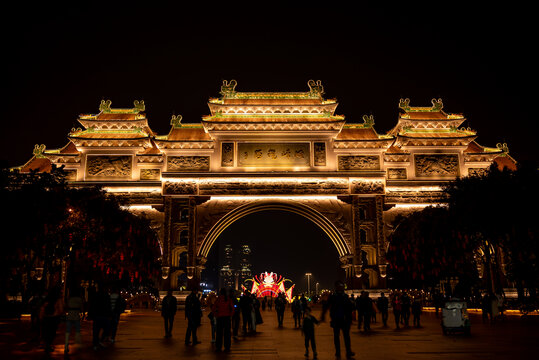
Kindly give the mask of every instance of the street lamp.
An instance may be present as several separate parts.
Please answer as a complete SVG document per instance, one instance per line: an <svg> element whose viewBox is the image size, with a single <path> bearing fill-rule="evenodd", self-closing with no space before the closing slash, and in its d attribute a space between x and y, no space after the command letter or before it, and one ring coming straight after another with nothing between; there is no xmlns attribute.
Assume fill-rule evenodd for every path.
<svg viewBox="0 0 539 360"><path fill-rule="evenodd" d="M307 277L308 286L308 290L307 292L310 297L310 278L312 275L312 273L307 273L305 274Z"/></svg>
<svg viewBox="0 0 539 360"><path fill-rule="evenodd" d="M319 287L319 282L316 282L315 289L316 289L315 294L316 295L318 295Z"/></svg>

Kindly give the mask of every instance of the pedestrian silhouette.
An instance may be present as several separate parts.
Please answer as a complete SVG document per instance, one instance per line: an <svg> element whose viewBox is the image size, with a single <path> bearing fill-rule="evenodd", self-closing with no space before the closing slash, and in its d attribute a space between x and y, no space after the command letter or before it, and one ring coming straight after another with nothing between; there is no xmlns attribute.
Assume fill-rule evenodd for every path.
<svg viewBox="0 0 539 360"><path fill-rule="evenodd" d="M164 321L165 337L168 338L172 336L172 332L174 320L175 315L177 311L177 299L173 294L173 290L169 289L166 296L163 298L161 310L161 316L163 317Z"/></svg>
<svg viewBox="0 0 539 360"><path fill-rule="evenodd" d="M333 329L334 336L335 356L339 359L341 355L340 340L340 334L342 331L346 350L346 358L352 358L354 354L351 349L350 338L350 328L352 320L352 315L353 307L348 296L344 291L345 287L343 282L337 281L335 284L335 289L334 293L330 295L324 305L322 316L323 320L328 309L330 313L330 325Z"/></svg>
<svg viewBox="0 0 539 360"><path fill-rule="evenodd" d="M311 309L309 306L305 309L302 326L302 330L305 340L305 357L309 357L309 344L310 342L313 353L313 359L317 358L316 344L315 339L315 333L314 324L318 325L319 321L311 314Z"/></svg>

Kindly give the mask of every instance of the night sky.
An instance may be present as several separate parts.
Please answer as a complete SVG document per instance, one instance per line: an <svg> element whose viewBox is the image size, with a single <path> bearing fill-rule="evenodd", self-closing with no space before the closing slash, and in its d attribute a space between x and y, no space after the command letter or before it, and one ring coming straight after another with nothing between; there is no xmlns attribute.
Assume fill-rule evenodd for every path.
<svg viewBox="0 0 539 360"><path fill-rule="evenodd" d="M436 2L423 7L402 2L402 7L345 5L329 1L321 8L315 1L296 5L275 1L258 6L227 2L216 5L206 2L200 8L129 3L124 6L90 2L91 6L44 3L38 5L22 2L2 10L3 89L1 161L9 166L23 165L31 156L34 143L44 143L49 150L65 145L70 128L80 126L76 120L80 113L96 113L101 99L111 99L113 107L132 107L133 100L144 100L151 128L159 134L167 134L171 114L183 114L183 122L197 122L208 113L207 99L218 95L222 79L237 79L237 91L307 91L308 79L322 80L328 98L337 98L340 103L336 113L345 115L348 122L360 122L363 114L374 114L376 131L383 134L396 124L399 97L410 97L412 106L430 106L430 98L442 98L446 112L464 113L468 120L463 125L479 131L478 143L487 146L506 141L512 156L519 162L535 160L537 124L535 117L536 58L536 22L534 10L504 2L472 7L451 2ZM279 235L271 225L266 231L242 232L239 225L248 222L244 229L258 229L270 219L288 219L275 215L261 213L243 219L229 229L232 238L245 237L254 245L255 271L271 270L299 275L318 266L316 248L303 257L311 260L309 269L303 262L287 262L290 267L270 266L266 261L267 245L259 244L258 239L277 239L276 248L287 249L284 235L298 239L303 234L331 250L330 240L318 241L320 231L311 224L289 225L293 231ZM329 262L325 270L334 275L333 263Z"/></svg>

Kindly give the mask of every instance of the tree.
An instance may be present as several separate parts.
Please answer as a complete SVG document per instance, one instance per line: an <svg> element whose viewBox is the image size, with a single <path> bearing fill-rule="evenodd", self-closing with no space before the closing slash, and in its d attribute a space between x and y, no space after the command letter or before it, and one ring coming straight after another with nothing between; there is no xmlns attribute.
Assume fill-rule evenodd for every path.
<svg viewBox="0 0 539 360"><path fill-rule="evenodd" d="M124 209L116 198L96 187L73 187L66 184L63 169L54 169L49 173L39 173L22 174L3 169L0 176L1 194L4 207L8 210L2 220L2 236L0 256L0 286L4 300L7 293L23 293L23 301L38 287L59 283L62 270L67 270L66 282L73 281L104 282L117 281L124 287L135 286L152 286L152 281L158 276L160 251L156 233L151 229L149 220L135 215ZM43 277L35 276L42 271Z"/></svg>
<svg viewBox="0 0 539 360"><path fill-rule="evenodd" d="M461 295L469 295L471 286L477 283L477 270L473 261L473 246L470 241L455 230L453 226L453 220L447 208L441 207L428 207L423 210L413 213L409 216L396 219L397 224L395 230L391 236L389 249L387 253L388 265L388 274L392 282L392 286L400 288L430 288L439 284L440 279L458 278Z"/></svg>
<svg viewBox="0 0 539 360"><path fill-rule="evenodd" d="M524 295L524 287L528 288L531 295L535 297L539 276L538 256L539 252L538 229L536 213L533 208L539 199L539 193L537 189L539 174L537 167L525 164L520 166L515 172L507 169L499 170L494 164L485 175L457 179L445 188L449 203L449 210L455 220L455 228L473 240L484 262L487 291L499 291L503 284L503 275L507 275L508 279L515 282L520 298Z"/></svg>

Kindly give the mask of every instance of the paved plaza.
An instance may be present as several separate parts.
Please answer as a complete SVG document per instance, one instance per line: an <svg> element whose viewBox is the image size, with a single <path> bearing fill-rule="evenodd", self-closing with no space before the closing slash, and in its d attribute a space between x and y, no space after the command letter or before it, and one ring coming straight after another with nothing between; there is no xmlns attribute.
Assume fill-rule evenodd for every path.
<svg viewBox="0 0 539 360"><path fill-rule="evenodd" d="M83 322L83 345L71 347L70 359L190 359L304 359L303 338L299 329L294 329L290 310L287 309L284 328L278 328L274 311L262 311L264 323L258 327L258 334L241 338L233 343L231 353L216 353L212 350L210 327L205 313L199 332L200 345L186 346L184 342L186 323L180 311L176 317L172 338L164 338L162 319L158 313L150 310L140 310L122 316L116 343L96 352L91 347L90 322ZM539 353L539 316L508 316L505 320L492 325L483 325L480 315L472 315L472 335L468 337L459 335L443 336L437 319L432 312L425 312L422 321L422 327L395 330L390 315L390 327L383 328L380 322L373 324L370 333L359 332L355 325L351 332L352 346L356 359L505 359L535 356ZM23 318L20 322L13 320L2 320L0 326L0 359L44 359L43 350L28 342L29 319ZM334 351L332 331L327 320L315 329L319 359L334 359ZM64 328L62 324L57 335L55 350L51 357L58 360L64 357L63 350ZM314 314L319 315L321 310L315 307Z"/></svg>

